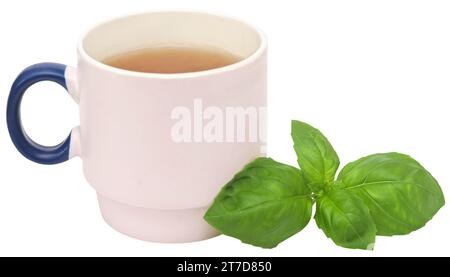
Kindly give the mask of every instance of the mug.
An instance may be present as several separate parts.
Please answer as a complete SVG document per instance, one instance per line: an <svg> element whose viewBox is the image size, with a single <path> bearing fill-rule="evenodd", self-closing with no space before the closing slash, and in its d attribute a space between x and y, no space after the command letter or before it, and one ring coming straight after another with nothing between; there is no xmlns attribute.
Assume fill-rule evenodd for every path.
<svg viewBox="0 0 450 277"><path fill-rule="evenodd" d="M12 141L21 154L32 161L43 164L57 164L77 156L82 159L84 176L96 192L101 213L106 222L120 232L138 239L160 242L189 242L213 237L218 233L203 220L203 215L223 185L248 162L264 154L266 90L266 40L261 31L237 19L201 12L179 12L169 11L143 13L115 19L99 25L89 31L78 44L78 64L77 68L55 63L41 63L26 68L13 83L7 105L7 124ZM25 92L31 85L41 81L52 81L61 85L79 105L81 125L72 129L67 139L55 146L43 146L32 140L23 129L20 117L20 103ZM209 46L223 49L243 58L237 63L205 71L165 74L134 72L113 67L102 63L106 58L136 49L167 45Z"/></svg>

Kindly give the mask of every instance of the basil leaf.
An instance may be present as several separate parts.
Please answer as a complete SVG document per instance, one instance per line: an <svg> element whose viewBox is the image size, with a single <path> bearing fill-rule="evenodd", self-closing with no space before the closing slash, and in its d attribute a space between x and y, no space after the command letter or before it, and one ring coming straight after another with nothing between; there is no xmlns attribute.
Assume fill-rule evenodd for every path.
<svg viewBox="0 0 450 277"><path fill-rule="evenodd" d="M319 228L322 229L326 236L332 239L338 245L346 248L372 250L375 242L376 232L376 228L370 214L369 210L362 200L350 193L344 190L331 190L330 192L318 198L317 203L315 217L316 222Z"/></svg>
<svg viewBox="0 0 450 277"><path fill-rule="evenodd" d="M346 190L360 197L369 208L376 225L378 235L398 235L407 234L424 226L445 203L444 196L438 183L429 172L416 161L407 155L396 153L384 153L371 155L360 159L345 166L338 176L338 187Z"/></svg>
<svg viewBox="0 0 450 277"><path fill-rule="evenodd" d="M224 186L203 218L212 226L224 234L240 239L242 242L265 248L273 248L281 242L304 228L311 218L312 202L309 189L306 185L299 169L279 163L269 158L258 158L249 164L240 172L235 175L233 179Z"/></svg>
<svg viewBox="0 0 450 277"><path fill-rule="evenodd" d="M320 131L305 123L294 120L292 122L291 133L294 143L294 148L298 158L298 163L312 189L316 192L324 187L325 184L332 183L339 165L339 159L335 151L325 136Z"/></svg>

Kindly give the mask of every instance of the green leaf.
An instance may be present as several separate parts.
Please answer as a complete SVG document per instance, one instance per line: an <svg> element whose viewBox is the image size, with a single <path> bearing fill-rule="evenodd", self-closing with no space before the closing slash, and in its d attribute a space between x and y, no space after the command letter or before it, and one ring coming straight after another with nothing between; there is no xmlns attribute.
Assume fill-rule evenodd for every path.
<svg viewBox="0 0 450 277"><path fill-rule="evenodd" d="M318 227L324 231L325 235L333 240L335 244L346 248L372 250L375 242L376 232L376 227L370 215L369 209L359 198L344 190L331 190L330 192L318 198L317 203L315 218Z"/></svg>
<svg viewBox="0 0 450 277"><path fill-rule="evenodd" d="M338 188L344 189L361 198L369 208L377 228L377 235L398 235L407 234L424 226L445 203L444 196L438 183L429 172L416 161L407 155L396 153L384 153L371 155L360 159L345 166L338 176Z"/></svg>
<svg viewBox="0 0 450 277"><path fill-rule="evenodd" d="M293 120L292 122L291 133L294 143L294 148L298 158L298 163L303 172L308 183L315 192L319 189L323 188L325 185L333 182L337 170L339 166L339 159L335 151L325 136L320 131L305 123Z"/></svg>
<svg viewBox="0 0 450 277"><path fill-rule="evenodd" d="M249 164L240 172L235 175L233 179L224 186L203 218L212 226L224 234L240 239L242 242L266 248L272 248L304 228L311 218L312 202L309 189L305 184L303 177L299 169L279 163L269 158L258 158Z"/></svg>

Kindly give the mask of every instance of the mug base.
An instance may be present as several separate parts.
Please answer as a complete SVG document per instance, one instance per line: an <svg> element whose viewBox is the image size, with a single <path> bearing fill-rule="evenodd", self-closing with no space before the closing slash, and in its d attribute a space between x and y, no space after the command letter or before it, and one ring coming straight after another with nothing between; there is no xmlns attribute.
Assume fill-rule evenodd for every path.
<svg viewBox="0 0 450 277"><path fill-rule="evenodd" d="M128 236L142 240L152 242L175 243L180 243L198 241L208 239L220 234L206 223L203 217L208 207L204 207L191 209L167 210L160 210L133 206L119 202L97 194L100 210L105 221L114 229Z"/></svg>

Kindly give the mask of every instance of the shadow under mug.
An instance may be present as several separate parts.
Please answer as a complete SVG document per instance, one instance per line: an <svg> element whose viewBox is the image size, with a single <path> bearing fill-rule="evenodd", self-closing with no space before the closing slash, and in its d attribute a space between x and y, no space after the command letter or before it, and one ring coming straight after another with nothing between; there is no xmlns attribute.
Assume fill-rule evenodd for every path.
<svg viewBox="0 0 450 277"><path fill-rule="evenodd" d="M83 162L83 171L87 180L96 191L102 216L115 229L127 235L143 240L163 242L186 242L209 238L218 234L203 219L203 215L223 185L247 163L258 156L264 155L266 121L261 112L266 107L266 39L258 30L239 20L206 13L190 12L151 12L115 19L99 25L87 33L78 45L78 68L52 63L36 64L24 70L14 82L8 99L7 120L10 135L15 146L25 157L37 163L56 164L79 155ZM20 116L20 104L25 91L33 84L42 81L53 81L64 87L80 107L80 126L74 128L64 142L55 146L43 146L30 139L22 127ZM142 73L118 69L102 63L105 58L128 51L157 45L204 45L224 49L243 58L239 62L224 67L198 72L167 74ZM204 135L213 120L216 132L212 139ZM256 121L258 129L257 139L250 135ZM180 130L185 131L180 137L174 137ZM244 132L244 140L235 134Z"/></svg>

